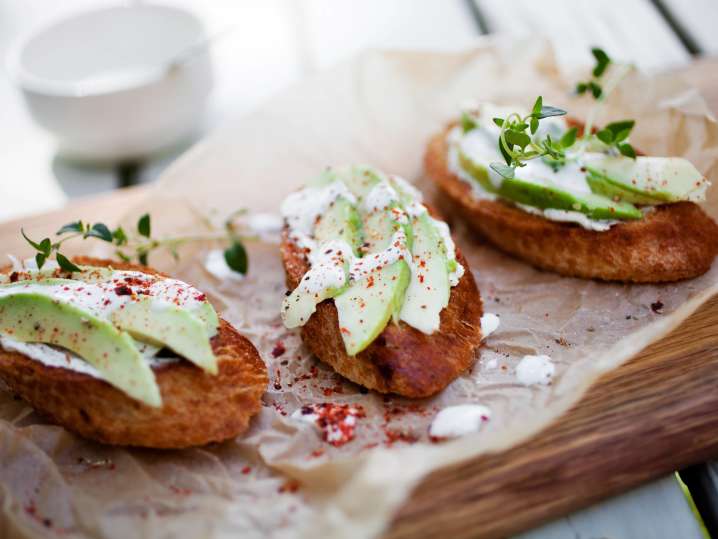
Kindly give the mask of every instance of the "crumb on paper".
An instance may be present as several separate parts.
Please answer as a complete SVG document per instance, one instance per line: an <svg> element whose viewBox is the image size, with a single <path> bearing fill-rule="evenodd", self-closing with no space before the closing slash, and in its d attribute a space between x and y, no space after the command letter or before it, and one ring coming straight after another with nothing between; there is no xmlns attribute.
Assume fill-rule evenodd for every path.
<svg viewBox="0 0 718 539"><path fill-rule="evenodd" d="M492 313L485 313L481 318L481 327L482 339L486 339L494 332L499 328L500 322L500 318L496 315Z"/></svg>
<svg viewBox="0 0 718 539"><path fill-rule="evenodd" d="M488 422L491 416L491 410L485 406L478 404L461 404L444 408L438 412L431 424L429 433L432 440L436 441L449 438L454 438L480 431L484 423Z"/></svg>
<svg viewBox="0 0 718 539"><path fill-rule="evenodd" d="M516 367L516 375L519 382L526 386L534 385L538 384L542 385L546 385L550 384L555 372L555 366L549 356L545 355L525 355Z"/></svg>

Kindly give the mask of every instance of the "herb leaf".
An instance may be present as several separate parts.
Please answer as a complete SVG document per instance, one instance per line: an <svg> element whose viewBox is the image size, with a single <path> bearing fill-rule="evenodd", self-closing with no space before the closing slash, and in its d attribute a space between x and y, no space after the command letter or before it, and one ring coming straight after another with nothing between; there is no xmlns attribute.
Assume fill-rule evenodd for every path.
<svg viewBox="0 0 718 539"><path fill-rule="evenodd" d="M620 153L623 155L632 159L636 159L636 153L633 147L628 143L622 143L617 146Z"/></svg>
<svg viewBox="0 0 718 539"><path fill-rule="evenodd" d="M139 219L137 225L137 230L140 235L149 238L151 234L151 223L149 214L143 214Z"/></svg>
<svg viewBox="0 0 718 539"><path fill-rule="evenodd" d="M243 244L235 240L230 247L224 251L224 258L228 266L233 270L244 275L248 269L248 256Z"/></svg>
<svg viewBox="0 0 718 539"><path fill-rule="evenodd" d="M464 112L461 116L461 125L463 133L466 133L476 128L477 124L476 122L468 113Z"/></svg>
<svg viewBox="0 0 718 539"><path fill-rule="evenodd" d="M566 115L566 111L562 109L556 107L548 106L544 106L540 111L536 117L537 119L541 119L554 116L559 116Z"/></svg>
<svg viewBox="0 0 718 539"><path fill-rule="evenodd" d="M591 49L591 52L594 57L596 61L596 65L593 70L593 76L597 78L601 77L610 63L612 62L610 58L605 51L600 48L596 47Z"/></svg>
<svg viewBox="0 0 718 539"><path fill-rule="evenodd" d="M560 145L565 149L571 147L575 143L577 136L577 128L573 127L566 132L560 139Z"/></svg>
<svg viewBox="0 0 718 539"><path fill-rule="evenodd" d="M45 251L44 247L42 245L42 241L41 243L37 243L32 240L25 234L24 229L21 228L21 234L26 241L36 250L42 253L46 252Z"/></svg>
<svg viewBox="0 0 718 539"><path fill-rule="evenodd" d="M38 252L35 256L35 258L38 269L42 269L47 257L42 253Z"/></svg>
<svg viewBox="0 0 718 539"><path fill-rule="evenodd" d="M95 237L107 242L112 242L113 238L113 234L105 224L101 223L95 223L91 228L86 234L86 236L91 237Z"/></svg>
<svg viewBox="0 0 718 539"><path fill-rule="evenodd" d="M78 220L78 221L66 224L61 227L56 233L56 235L61 235L67 233L73 232L82 233L84 232L84 224Z"/></svg>
<svg viewBox="0 0 718 539"><path fill-rule="evenodd" d="M61 269L71 272L80 272L82 268L80 268L73 263L65 256L58 252L56 255L57 262Z"/></svg>
<svg viewBox="0 0 718 539"><path fill-rule="evenodd" d="M126 244L128 240L126 233L122 227L117 227L112 233L112 235L114 242L117 246L121 246Z"/></svg>
<svg viewBox="0 0 718 539"><path fill-rule="evenodd" d="M515 171L514 167L506 165L502 163L498 162L492 162L489 167L501 176L506 179L510 179L514 177Z"/></svg>

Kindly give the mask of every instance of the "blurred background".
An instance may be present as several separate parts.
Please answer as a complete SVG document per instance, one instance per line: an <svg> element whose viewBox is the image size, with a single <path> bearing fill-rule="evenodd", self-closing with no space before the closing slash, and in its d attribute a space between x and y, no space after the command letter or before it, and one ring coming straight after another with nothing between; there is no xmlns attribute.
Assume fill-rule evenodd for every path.
<svg viewBox="0 0 718 539"><path fill-rule="evenodd" d="M693 56L717 54L718 1L712 0L563 0L390 0L261 0L167 0L163 5L176 6L193 14L209 37L221 33L209 46L214 76L205 111L197 109L195 129L157 151L148 151L149 155L95 159L58 152L58 139L39 126L28 111L18 86L24 84L10 65L0 79L0 108L4 128L0 132L0 221L59 207L71 198L109 191L122 186L150 182L194 141L221 122L245 112L302 77L332 65L368 47L392 47L418 49L461 49L477 43L483 34L547 35L557 43L560 59L567 67L589 63L588 46L601 45L614 57L635 62L649 72L688 64ZM139 2L109 2L94 0L0 0L0 57L17 54L18 42L38 34L38 28L110 5L138 6ZM132 129L148 121L153 112L137 110L121 116L126 128ZM53 53L51 69L61 77L64 63L62 40L46 45ZM105 39L88 36L89 48L103 50ZM117 120L107 119L103 131L121 130ZM127 39L141 50L150 31L144 37ZM40 103L40 114L57 114ZM81 41L83 29L72 34ZM103 108L94 117L104 118ZM107 112L115 105L102 105ZM186 39L188 47L197 40Z"/></svg>

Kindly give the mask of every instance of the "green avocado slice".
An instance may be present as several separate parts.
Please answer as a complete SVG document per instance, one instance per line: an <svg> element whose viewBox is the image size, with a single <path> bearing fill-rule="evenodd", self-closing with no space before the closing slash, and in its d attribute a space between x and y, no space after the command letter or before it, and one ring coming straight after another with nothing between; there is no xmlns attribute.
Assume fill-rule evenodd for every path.
<svg viewBox="0 0 718 539"><path fill-rule="evenodd" d="M423 213L413 219L414 239L411 252L413 260L414 269L405 296L400 315L401 319L426 334L430 334L440 327L440 312L448 305L450 295L449 266L445 248L438 232L428 213Z"/></svg>
<svg viewBox="0 0 718 539"><path fill-rule="evenodd" d="M337 309L341 334L347 353L353 356L365 349L384 329L392 317L398 319L410 277L410 270L406 261L400 259L392 264L375 269L367 276L352 282L348 288L333 299ZM394 219L392 211L398 204L394 203L389 209L375 211L363 216L365 258L382 251L388 247L394 235L402 226ZM409 225L403 225L405 232Z"/></svg>
<svg viewBox="0 0 718 539"><path fill-rule="evenodd" d="M675 157L657 157L639 156L635 159L621 156L607 156L599 154L587 154L585 160L587 169L600 189L609 190L613 196L623 195L623 200L636 203L657 204L687 200L698 201L704 199L708 183L701 173L686 159Z"/></svg>
<svg viewBox="0 0 718 539"><path fill-rule="evenodd" d="M654 205L665 203L671 201L671 195L659 191L647 192L642 191L630 185L613 180L601 174L594 170L589 169L586 178L588 185L593 193L603 196L615 201L623 201L635 204Z"/></svg>
<svg viewBox="0 0 718 539"><path fill-rule="evenodd" d="M211 374L217 374L218 370L216 357L210 344L207 328L205 322L179 306L169 304L158 307L150 297L126 304L121 308L114 310L111 316L112 323L120 329L128 332L135 338L149 343L159 347L166 347Z"/></svg>
<svg viewBox="0 0 718 539"><path fill-rule="evenodd" d="M541 209L555 209L580 212L592 219L606 219L633 220L643 218L643 213L631 203L625 202L615 202L603 196L595 194L573 194L550 185L542 185L513 178L511 179L504 179L498 192L500 196L512 201Z"/></svg>
<svg viewBox="0 0 718 539"><path fill-rule="evenodd" d="M458 153L459 166L485 190L491 193L497 193L497 189L491 181L489 174L489 170L483 165L474 161L463 152L459 150Z"/></svg>
<svg viewBox="0 0 718 539"><path fill-rule="evenodd" d="M102 320L72 305L58 301L47 295L19 290L0 296L0 334L25 342L40 342L60 346L73 352L98 369L106 381L131 397L153 407L160 407L162 403L160 392L151 369L135 347L129 334L118 330L110 323Z"/></svg>
<svg viewBox="0 0 718 539"><path fill-rule="evenodd" d="M340 197L330 206L325 214L321 217L314 230L314 237L318 246L333 240L343 240L353 252L341 254L345 259L344 268L345 276L349 268L348 262L353 255L357 255L359 247L362 242L362 226L360 217L355 207L346 198ZM331 298L342 292L346 287L336 288L329 285L316 293L301 284L305 280L317 279L323 269L318 267L312 267L303 277L299 284L283 302L282 315L286 327L291 328L303 325L315 311L318 304L326 299Z"/></svg>

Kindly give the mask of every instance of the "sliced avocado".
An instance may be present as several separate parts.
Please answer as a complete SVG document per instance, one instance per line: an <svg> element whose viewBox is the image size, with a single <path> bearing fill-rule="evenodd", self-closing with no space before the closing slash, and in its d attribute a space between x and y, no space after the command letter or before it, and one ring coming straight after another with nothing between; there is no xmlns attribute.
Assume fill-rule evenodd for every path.
<svg viewBox="0 0 718 539"><path fill-rule="evenodd" d="M324 215L320 217L319 221L316 225L314 231L314 237L318 245L330 240L337 239L345 241L352 249L354 254L357 255L362 242L362 222L356 207L350 202L341 196L333 203Z"/></svg>
<svg viewBox="0 0 718 539"><path fill-rule="evenodd" d="M386 179L384 175L372 167L365 165L347 165L328 168L308 185L314 187L322 187L334 181L342 181L351 192L358 198L362 198L379 182Z"/></svg>
<svg viewBox="0 0 718 539"><path fill-rule="evenodd" d="M212 350L209 340L206 323L186 310L173 304L159 305L150 298L144 298L127 304L112 313L111 318L114 325L120 329L128 332L135 338L157 346L169 348L182 357L195 364L211 374L217 374L217 359Z"/></svg>
<svg viewBox="0 0 718 539"><path fill-rule="evenodd" d="M641 211L630 203L626 202L615 202L603 196L595 194L573 194L551 185L542 185L514 178L510 179L504 179L498 192L500 196L512 201L541 209L555 209L580 212L593 219L620 219L625 220L640 219L644 216Z"/></svg>
<svg viewBox="0 0 718 539"><path fill-rule="evenodd" d="M481 164L474 161L459 149L458 154L459 164L461 168L475 180L476 180L483 189L491 193L496 193L497 189L490 180L488 168Z"/></svg>
<svg viewBox="0 0 718 539"><path fill-rule="evenodd" d="M650 193L639 190L632 186L618 182L591 170L589 170L586 176L586 180L592 192L598 195L601 195L615 201L623 201L635 204L655 205L664 203L670 200L666 197L666 193L654 192Z"/></svg>
<svg viewBox="0 0 718 539"><path fill-rule="evenodd" d="M0 296L0 334L25 342L38 342L61 346L75 353L96 368L107 382L121 390L131 397L153 407L160 407L162 403L160 392L151 369L135 347L129 334L118 330L112 325L72 305L58 301L47 295L20 289Z"/></svg>
<svg viewBox="0 0 718 539"><path fill-rule="evenodd" d="M384 329L391 318L398 317L404 299L404 295L409 282L410 270L406 261L400 259L394 263L376 268L364 277L353 281L347 289L333 299L337 309L340 329L347 353L353 356L366 348ZM401 229L405 231L408 225L403 226L396 221L392 212L396 202L387 210L379 210L364 216L363 222L365 258L385 250L390 244L396 232Z"/></svg>
<svg viewBox="0 0 718 539"><path fill-rule="evenodd" d="M449 273L449 266L445 248L441 238L429 215L425 213L413 219L414 237L412 253L414 267L399 318L424 333L430 334L439 329L441 311L448 305L450 292Z"/></svg>
<svg viewBox="0 0 718 539"><path fill-rule="evenodd" d="M283 302L282 315L286 327L291 328L303 325L315 311L317 304L340 293L346 286L350 261L357 253L362 241L361 221L356 208L348 201L340 196L328 209L316 226L314 235L320 250L318 257L325 260L314 263L300 283ZM338 281L339 274L343 274L344 280L342 286L335 286ZM343 248L350 252L342 252Z"/></svg>
<svg viewBox="0 0 718 539"><path fill-rule="evenodd" d="M675 157L648 157L640 156L635 159L621 156L609 156L590 154L586 156L586 167L596 184L596 178L601 178L605 181L598 183L599 189L608 189L612 196L623 196L622 200L639 203L656 204L686 200L700 201L705 199L705 192L709 184L700 172L686 159ZM612 191L617 188L621 189L617 194Z"/></svg>

